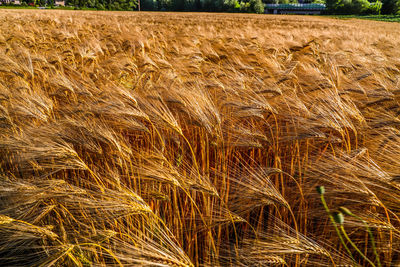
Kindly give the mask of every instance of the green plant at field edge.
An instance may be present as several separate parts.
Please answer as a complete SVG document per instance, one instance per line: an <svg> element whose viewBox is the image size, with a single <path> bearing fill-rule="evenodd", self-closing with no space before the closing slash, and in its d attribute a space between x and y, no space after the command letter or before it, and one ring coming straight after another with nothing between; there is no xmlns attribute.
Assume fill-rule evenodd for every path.
<svg viewBox="0 0 400 267"><path fill-rule="evenodd" d="M340 241L349 255L351 259L355 262L355 260L350 250L346 244L333 216L326 202L324 197L325 191L325 187L323 186L317 186L316 189L319 195L320 195L321 201L331 221L340 240Z"/></svg>

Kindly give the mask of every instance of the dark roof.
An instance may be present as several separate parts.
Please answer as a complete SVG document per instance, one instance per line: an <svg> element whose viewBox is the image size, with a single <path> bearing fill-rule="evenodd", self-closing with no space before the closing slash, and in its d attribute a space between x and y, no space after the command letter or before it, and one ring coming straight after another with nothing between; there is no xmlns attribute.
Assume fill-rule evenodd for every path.
<svg viewBox="0 0 400 267"><path fill-rule="evenodd" d="M310 4L266 4L265 7L267 9L275 9L294 10L325 10L326 8L325 4L319 4L314 3Z"/></svg>

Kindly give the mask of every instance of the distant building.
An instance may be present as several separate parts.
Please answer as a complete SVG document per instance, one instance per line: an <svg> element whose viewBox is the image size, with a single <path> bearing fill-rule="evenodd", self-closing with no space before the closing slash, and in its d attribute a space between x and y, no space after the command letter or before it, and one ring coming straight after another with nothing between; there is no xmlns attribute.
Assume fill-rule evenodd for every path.
<svg viewBox="0 0 400 267"><path fill-rule="evenodd" d="M55 6L65 6L65 1L63 0L55 0L55 4L54 2Z"/></svg>
<svg viewBox="0 0 400 267"><path fill-rule="evenodd" d="M313 3L309 4L301 3L299 4L266 4L265 7L265 13L270 14L300 14L313 15L322 14L320 13L326 9L326 8L325 4L317 4Z"/></svg>
<svg viewBox="0 0 400 267"><path fill-rule="evenodd" d="M20 0L2 0L1 2L0 0L0 5L8 5L10 4L19 5L21 4Z"/></svg>

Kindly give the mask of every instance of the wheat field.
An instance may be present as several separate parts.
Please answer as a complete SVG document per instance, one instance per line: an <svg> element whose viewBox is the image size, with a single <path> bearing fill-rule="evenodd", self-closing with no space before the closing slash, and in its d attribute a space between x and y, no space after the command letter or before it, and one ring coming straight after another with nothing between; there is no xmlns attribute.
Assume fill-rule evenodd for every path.
<svg viewBox="0 0 400 267"><path fill-rule="evenodd" d="M355 20L340 20L318 17L225 14L155 13L0 10L0 262L2 266L399 266L400 260L400 24ZM344 206L359 218L345 215L342 226L350 240L341 241L315 187L324 185L326 202L332 212ZM376 244L371 245L371 233Z"/></svg>

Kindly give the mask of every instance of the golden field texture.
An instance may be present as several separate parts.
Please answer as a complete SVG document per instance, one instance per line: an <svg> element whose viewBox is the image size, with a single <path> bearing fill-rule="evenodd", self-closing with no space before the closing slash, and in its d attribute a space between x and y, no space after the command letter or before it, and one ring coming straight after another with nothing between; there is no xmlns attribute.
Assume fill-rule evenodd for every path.
<svg viewBox="0 0 400 267"><path fill-rule="evenodd" d="M312 17L219 14L40 11L1 10L0 18L0 261L3 266L307 266L372 266L397 266L400 258L400 24L354 20L346 21ZM315 189L317 185L325 186L325 199L332 212L344 206L361 219L346 215L343 226L351 241L366 257L362 257L346 238L344 247ZM367 228L375 239L375 254Z"/></svg>

